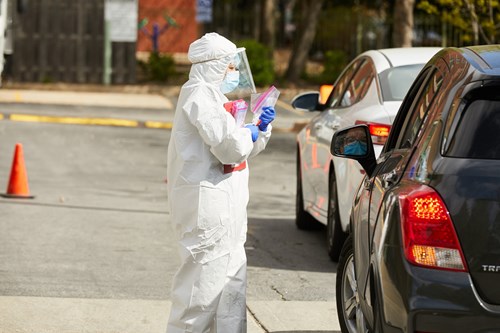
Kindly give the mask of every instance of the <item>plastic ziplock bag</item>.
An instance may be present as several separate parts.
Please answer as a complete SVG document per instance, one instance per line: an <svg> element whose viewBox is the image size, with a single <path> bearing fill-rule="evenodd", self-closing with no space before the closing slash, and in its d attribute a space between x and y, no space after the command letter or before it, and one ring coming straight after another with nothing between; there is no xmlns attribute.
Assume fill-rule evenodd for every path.
<svg viewBox="0 0 500 333"><path fill-rule="evenodd" d="M259 118L263 111L263 107L270 106L274 107L279 97L280 92L275 86L271 86L270 88L263 93L257 94L251 94L251 111L254 115L252 121L253 124L258 124Z"/></svg>
<svg viewBox="0 0 500 333"><path fill-rule="evenodd" d="M224 103L224 108L235 118L236 124L237 126L242 127L243 127L248 107L248 103L241 99L240 99L239 100L231 101Z"/></svg>

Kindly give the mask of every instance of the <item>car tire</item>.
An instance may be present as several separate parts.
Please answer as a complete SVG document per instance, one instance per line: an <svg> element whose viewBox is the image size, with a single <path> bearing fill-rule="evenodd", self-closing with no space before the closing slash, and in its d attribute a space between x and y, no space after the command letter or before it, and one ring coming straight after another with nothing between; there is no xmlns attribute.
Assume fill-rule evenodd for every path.
<svg viewBox="0 0 500 333"><path fill-rule="evenodd" d="M350 235L346 240L342 249L339 263L337 268L336 289L337 313L342 332L357 333L365 333L369 332L365 321L364 315L358 302L357 289L357 283L355 275L353 241Z"/></svg>
<svg viewBox="0 0 500 333"><path fill-rule="evenodd" d="M329 196L328 203L327 226L327 248L328 254L333 262L338 262L341 250L346 237L346 235L342 229L340 221L340 218L338 206L338 199L335 172L332 170L329 177Z"/></svg>
<svg viewBox="0 0 500 333"><path fill-rule="evenodd" d="M303 230L312 230L316 228L318 223L316 221L304 208L304 204L302 187L301 166L300 155L297 150L296 176L296 218L295 220L297 228Z"/></svg>

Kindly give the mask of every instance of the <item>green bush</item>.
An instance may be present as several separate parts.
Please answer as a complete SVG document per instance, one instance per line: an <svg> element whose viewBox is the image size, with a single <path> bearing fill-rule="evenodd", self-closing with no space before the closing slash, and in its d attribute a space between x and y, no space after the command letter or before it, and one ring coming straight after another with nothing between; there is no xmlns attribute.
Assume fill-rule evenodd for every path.
<svg viewBox="0 0 500 333"><path fill-rule="evenodd" d="M169 55L163 55L156 52L152 52L149 57L148 61L144 62L143 61L139 62L140 66L145 74L146 79L150 81L161 82L165 82L170 79L174 78L177 75L175 67L175 63L173 57Z"/></svg>
<svg viewBox="0 0 500 333"><path fill-rule="evenodd" d="M245 48L255 85L258 86L267 86L273 83L275 79L275 75L274 71L272 55L271 51L264 45L253 40L244 40L237 43L239 47L243 47Z"/></svg>
<svg viewBox="0 0 500 333"><path fill-rule="evenodd" d="M345 52L340 50L332 50L326 52L325 55L324 66L324 70L321 76L325 79L325 83L333 84L336 79L347 64L347 56Z"/></svg>
<svg viewBox="0 0 500 333"><path fill-rule="evenodd" d="M305 74L304 79L310 82L317 84L333 84L347 64L347 56L345 52L340 50L332 50L325 52L324 61L323 59L324 68L322 73L318 75L309 75Z"/></svg>

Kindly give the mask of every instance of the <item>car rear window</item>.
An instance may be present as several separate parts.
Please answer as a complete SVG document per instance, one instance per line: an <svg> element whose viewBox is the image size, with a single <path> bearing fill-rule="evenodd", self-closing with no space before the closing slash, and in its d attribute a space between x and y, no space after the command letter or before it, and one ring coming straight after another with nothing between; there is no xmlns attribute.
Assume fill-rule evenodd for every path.
<svg viewBox="0 0 500 333"><path fill-rule="evenodd" d="M496 100L491 100L479 99L470 102L462 113L455 115L461 118L458 121L456 129L452 134L448 150L446 156L454 157L480 159L500 159L500 101Z"/></svg>
<svg viewBox="0 0 500 333"><path fill-rule="evenodd" d="M382 94L384 101L402 101L410 87L413 82L422 68L423 68L424 64L417 64L413 65L410 65L390 68L380 73L379 75L381 86Z"/></svg>

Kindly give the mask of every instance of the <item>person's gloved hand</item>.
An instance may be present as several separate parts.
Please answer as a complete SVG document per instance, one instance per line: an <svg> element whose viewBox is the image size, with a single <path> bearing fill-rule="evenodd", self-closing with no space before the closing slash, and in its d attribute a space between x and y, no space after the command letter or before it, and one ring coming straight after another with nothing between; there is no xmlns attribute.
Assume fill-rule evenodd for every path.
<svg viewBox="0 0 500 333"><path fill-rule="evenodd" d="M275 110L272 106L267 106L263 108L263 111L259 118L260 119L260 123L258 126L260 130L264 132L267 131L267 128L269 124L270 123L274 120L276 115Z"/></svg>
<svg viewBox="0 0 500 333"><path fill-rule="evenodd" d="M251 133L252 141L255 142L257 140L258 136L258 134L259 130L257 126L252 124L249 124L244 127L250 129Z"/></svg>

